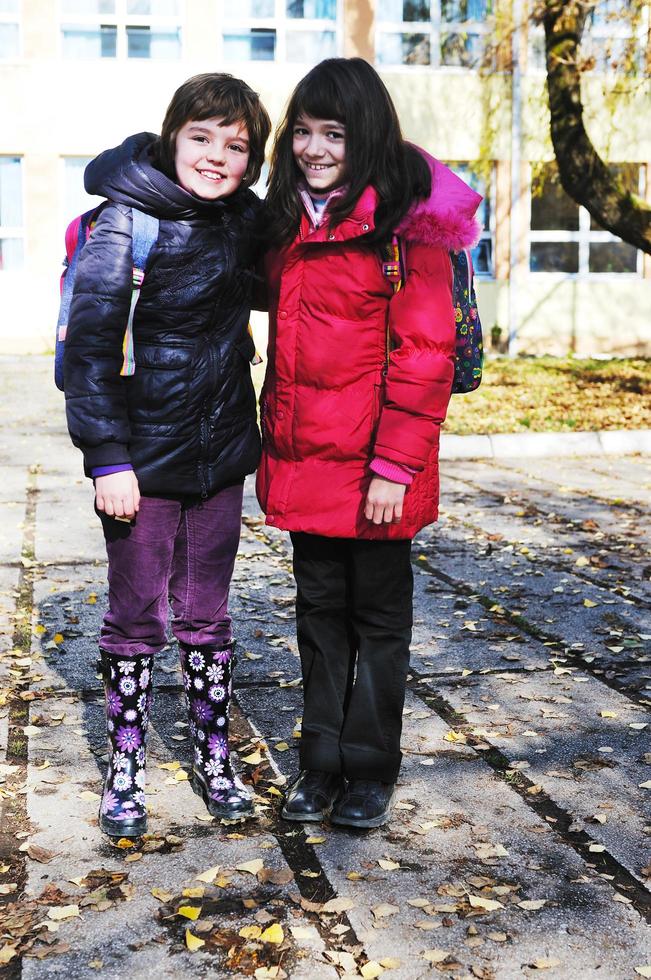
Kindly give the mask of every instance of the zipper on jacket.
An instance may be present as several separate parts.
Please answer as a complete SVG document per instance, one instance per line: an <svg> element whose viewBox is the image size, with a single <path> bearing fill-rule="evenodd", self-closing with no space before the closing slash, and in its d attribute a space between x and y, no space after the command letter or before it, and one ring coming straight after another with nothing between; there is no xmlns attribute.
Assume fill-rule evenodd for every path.
<svg viewBox="0 0 651 980"><path fill-rule="evenodd" d="M207 415L208 398L203 402L200 424L200 442L199 477L201 496L202 500L206 500L208 496L206 475L207 465L207 457L208 435L209 425Z"/></svg>

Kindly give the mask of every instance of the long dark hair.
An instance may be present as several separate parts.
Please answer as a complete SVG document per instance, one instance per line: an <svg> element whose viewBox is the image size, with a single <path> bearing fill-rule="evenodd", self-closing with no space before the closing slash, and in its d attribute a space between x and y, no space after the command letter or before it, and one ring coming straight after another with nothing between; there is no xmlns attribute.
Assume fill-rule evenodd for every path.
<svg viewBox="0 0 651 980"><path fill-rule="evenodd" d="M257 94L245 82L226 73L206 73L191 77L177 89L167 109L160 136L154 151L155 164L172 180L176 180L175 162L176 138L179 131L188 121L222 117L221 125L226 126L242 122L247 126L250 150L248 165L242 184L247 185L257 182L264 160L266 143L271 129L271 121Z"/></svg>
<svg viewBox="0 0 651 980"><path fill-rule="evenodd" d="M298 232L302 213L302 206L298 191L299 170L295 163L292 150L293 132L296 120L302 114L313 118L337 121L346 126L346 193L335 201L328 213L331 227L339 224L350 214L364 189L371 183L381 198L375 214L375 230L364 238L370 243L387 241L415 198L428 196L432 187L429 167L421 155L403 139L397 114L389 93L376 71L362 58L331 58L318 64L300 81L291 97L283 119L276 133L271 162L267 200L269 245L280 245L291 241Z"/></svg>

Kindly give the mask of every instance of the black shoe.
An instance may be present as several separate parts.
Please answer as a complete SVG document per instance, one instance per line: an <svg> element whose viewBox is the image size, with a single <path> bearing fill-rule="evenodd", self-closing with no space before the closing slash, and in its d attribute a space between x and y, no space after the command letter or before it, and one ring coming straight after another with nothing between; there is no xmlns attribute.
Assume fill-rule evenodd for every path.
<svg viewBox="0 0 651 980"><path fill-rule="evenodd" d="M334 802L342 789L342 778L340 774L309 770L303 770L288 791L285 803L281 812L282 819L301 822L308 821L316 822L325 818L330 811Z"/></svg>
<svg viewBox="0 0 651 980"><path fill-rule="evenodd" d="M383 825L388 821L395 785L371 780L353 779L348 782L347 788L332 810L330 818L332 823L338 825L363 828L375 828Z"/></svg>

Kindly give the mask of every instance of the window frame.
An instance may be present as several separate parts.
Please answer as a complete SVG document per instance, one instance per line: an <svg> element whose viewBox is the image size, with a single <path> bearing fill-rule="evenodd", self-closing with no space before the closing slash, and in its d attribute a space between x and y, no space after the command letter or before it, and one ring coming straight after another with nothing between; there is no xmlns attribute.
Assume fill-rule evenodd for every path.
<svg viewBox="0 0 651 980"><path fill-rule="evenodd" d="M248 34L252 29L271 30L275 31L274 59L268 59L269 63L280 63L308 67L313 67L314 61L287 61L287 35L292 33L311 32L317 35L327 32L335 34L335 56L343 56L344 38L343 22L344 8L344 0L335 0L335 19L290 17L287 13L287 0L274 0L274 11L272 16L259 18L242 16L228 17L224 15L224 8L227 0L218 0L216 7L216 17L218 40L218 57L230 69L239 63L234 59L230 59L225 55L224 36L243 34Z"/></svg>
<svg viewBox="0 0 651 980"><path fill-rule="evenodd" d="M127 0L114 0L116 10L114 14L91 13L66 15L64 11L64 0L59 0L58 20L59 28L59 56L61 60L72 62L96 61L105 62L142 62L175 63L183 60L184 50L183 28L185 13L185 0L177 0L178 12L175 16L134 14L127 14ZM68 57L64 51L64 27L94 27L98 29L103 26L116 27L116 56L104 58L100 56L80 57ZM169 59L128 57L128 28L148 27L153 31L158 28L172 28L178 32L179 44L178 58Z"/></svg>
<svg viewBox="0 0 651 980"><path fill-rule="evenodd" d="M22 25L23 21L22 14L22 0L17 0L17 9L15 13L9 12L0 12L0 24L16 25L18 30L18 43L16 53L7 57L0 57L0 64L5 65L17 62L23 60L23 30Z"/></svg>
<svg viewBox="0 0 651 980"><path fill-rule="evenodd" d="M27 264L26 243L25 196L24 165L24 157L22 154L4 153L0 153L0 162L4 159L16 160L19 162L20 182L20 205L22 224L14 226L0 224L0 240L11 239L19 239L22 243L22 263L17 269L4 269L0 264L0 275L14 274L23 272ZM0 216L1 214L1 204L0 206Z"/></svg>
<svg viewBox="0 0 651 980"><path fill-rule="evenodd" d="M644 254L640 249L636 249L636 271L596 272L590 270L590 244L619 243L623 240L605 229L591 229L591 214L585 207L577 204L578 212L578 229L574 231L560 230L532 230L531 225L531 208L533 181L530 174L529 185L529 214L526 256L526 263L529 275L536 277L546 277L557 281L567 279L576 281L594 278L599 281L630 279L638 279L643 277L643 266ZM531 245L540 243L578 243L578 269L575 273L550 270L535 270L531 268ZM628 161L629 165L639 166L638 193L643 198L646 179L646 167L644 163Z"/></svg>
<svg viewBox="0 0 651 980"><path fill-rule="evenodd" d="M389 70L404 69L422 71L438 70L448 73L465 73L477 70L478 65L466 66L462 65L446 64L442 59L441 47L444 36L451 34L478 34L486 36L489 34L488 13L485 20L447 21L443 19L441 8L441 0L430 0L430 19L421 21L389 20L375 19L375 66L380 70ZM377 39L384 34L422 34L429 38L430 48L430 60L428 64L408 64L404 62L379 61Z"/></svg>
<svg viewBox="0 0 651 980"><path fill-rule="evenodd" d="M473 261L473 276L485 282L495 281L496 208L496 168L495 161L490 162L490 175L485 185L483 198L488 198L489 210L488 228L482 228L478 243L487 240L490 244L490 272L484 272L477 270ZM465 166L473 174L473 161L456 160L454 161L443 161L458 177L471 187L470 183L457 168Z"/></svg>

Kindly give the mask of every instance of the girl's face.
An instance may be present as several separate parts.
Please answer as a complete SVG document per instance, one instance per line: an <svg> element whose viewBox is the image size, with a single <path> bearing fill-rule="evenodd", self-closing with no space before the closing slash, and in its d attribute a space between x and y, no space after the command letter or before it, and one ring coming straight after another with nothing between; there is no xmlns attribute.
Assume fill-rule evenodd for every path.
<svg viewBox="0 0 651 980"><path fill-rule="evenodd" d="M247 169L250 153L248 132L245 124L241 121L223 127L221 117L196 121L190 120L179 130L176 137L175 166L177 181L182 188L195 196L208 200L214 200L228 196L238 189Z"/></svg>
<svg viewBox="0 0 651 980"><path fill-rule="evenodd" d="M345 126L338 121L318 119L303 114L298 116L293 128L293 154L296 163L306 179L310 192L317 196L326 194L343 183L345 179L346 147Z"/></svg>

